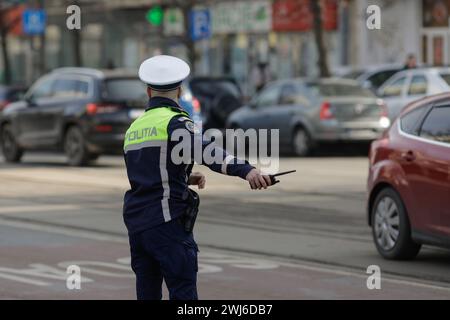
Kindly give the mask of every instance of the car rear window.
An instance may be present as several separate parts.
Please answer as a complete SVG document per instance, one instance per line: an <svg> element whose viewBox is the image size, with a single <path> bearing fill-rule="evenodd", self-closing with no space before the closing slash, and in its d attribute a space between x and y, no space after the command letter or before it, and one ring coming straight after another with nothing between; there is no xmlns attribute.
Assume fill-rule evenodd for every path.
<svg viewBox="0 0 450 320"><path fill-rule="evenodd" d="M311 84L313 83L307 85L318 95L327 97L352 96L374 97L375 95L369 90L357 85L343 84Z"/></svg>
<svg viewBox="0 0 450 320"><path fill-rule="evenodd" d="M450 73L441 73L440 75L443 80L449 85L450 85Z"/></svg>
<svg viewBox="0 0 450 320"><path fill-rule="evenodd" d="M105 81L104 96L107 100L112 101L118 102L129 101L138 101L147 99L146 88L145 84L136 78L120 78L118 79L109 79Z"/></svg>
<svg viewBox="0 0 450 320"><path fill-rule="evenodd" d="M419 107L409 112L403 116L400 120L400 125L403 132L413 135L418 135L418 125L421 120L422 120L425 110L426 112L426 107Z"/></svg>
<svg viewBox="0 0 450 320"><path fill-rule="evenodd" d="M219 93L226 93L231 95L237 98L241 98L241 93L240 89L236 83L231 80L223 79L196 79L191 81L191 88L194 94L194 95L213 96Z"/></svg>
<svg viewBox="0 0 450 320"><path fill-rule="evenodd" d="M425 120L423 124L420 132L420 136L428 139L436 141L450 144L450 106L442 106L433 108Z"/></svg>
<svg viewBox="0 0 450 320"><path fill-rule="evenodd" d="M374 88L378 89L380 86L400 70L387 70L385 71L379 72L371 76L368 80L370 81Z"/></svg>

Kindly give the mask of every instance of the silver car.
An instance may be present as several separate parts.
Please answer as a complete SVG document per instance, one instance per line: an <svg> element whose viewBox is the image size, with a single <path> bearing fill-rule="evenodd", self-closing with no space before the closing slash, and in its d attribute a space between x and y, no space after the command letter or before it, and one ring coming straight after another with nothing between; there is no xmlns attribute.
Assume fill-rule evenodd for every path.
<svg viewBox="0 0 450 320"><path fill-rule="evenodd" d="M280 149L301 156L308 155L314 146L322 142L369 142L378 138L381 134L390 124L383 101L378 98L369 90L362 87L357 81L338 78L328 78L330 79L311 80L303 79L281 80L269 84L257 95L253 98L249 105L242 107L231 114L226 125L230 128L255 129L280 129Z"/></svg>
<svg viewBox="0 0 450 320"><path fill-rule="evenodd" d="M380 88L377 93L385 102L387 106L390 120L392 120L399 114L403 107L413 101L427 96L450 91L450 68L421 68L417 69L406 70L396 74L384 83Z"/></svg>
<svg viewBox="0 0 450 320"><path fill-rule="evenodd" d="M371 90L375 92L390 78L395 74L403 69L403 65L397 64L385 64L383 65L373 66L369 66L363 69L354 69L344 74L343 77L345 78L357 80L362 86Z"/></svg>

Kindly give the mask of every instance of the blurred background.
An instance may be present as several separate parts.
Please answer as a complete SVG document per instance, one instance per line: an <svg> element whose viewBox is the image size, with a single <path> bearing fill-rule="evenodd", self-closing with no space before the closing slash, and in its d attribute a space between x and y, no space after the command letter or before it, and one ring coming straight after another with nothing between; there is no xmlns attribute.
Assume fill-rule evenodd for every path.
<svg viewBox="0 0 450 320"><path fill-rule="evenodd" d="M317 75L321 72L316 62L319 57L314 29L314 15L307 0L208 1L180 0L155 1L133 0L82 0L74 1L52 0L2 0L0 5L1 15L2 52L0 62L0 78L3 83L29 84L40 75L52 69L63 66L83 66L97 68L136 68L145 58L160 53L172 54L183 58L191 63L196 75L226 75L234 77L238 81L246 95L251 95L257 88L256 75L262 67L268 80ZM419 62L435 65L448 64L450 58L447 1L435 1L379 0L373 1L357 0L320 0L322 24L318 26L323 30L321 39L329 72L336 72L345 68L358 68L387 63L404 63L407 54L414 54ZM23 12L28 9L44 10L46 17L45 29L33 35L23 27ZM369 30L366 26L368 5L378 5L381 9L382 21L381 30ZM66 8L74 3L81 8L81 30L68 30Z"/></svg>
<svg viewBox="0 0 450 320"><path fill-rule="evenodd" d="M123 194L129 187L122 155L124 133L132 122L145 112L148 99L145 86L136 75L140 62L156 54L171 54L187 60L193 73L184 83L180 104L203 129L279 129L280 170L297 170L296 174L280 177L281 183L263 192L252 192L244 181L199 169L207 175L207 188L200 191L202 202L195 235L200 246L199 279L200 298L214 299L450 299L449 252L441 248L421 246L411 240L410 232L419 231L415 241L449 247L450 231L450 107L450 0L106 0L0 0L0 141L2 157L0 164L0 299L135 299L134 280L130 267L128 240L122 217ZM67 265L78 264L87 280L80 290L68 290L65 284ZM383 290L369 290L366 285L367 267L373 265L381 267ZM373 29L370 21L376 21L379 12L380 29ZM417 256L415 261L401 262L391 260ZM380 9L368 13L371 4ZM409 226L407 216L416 217Z"/></svg>

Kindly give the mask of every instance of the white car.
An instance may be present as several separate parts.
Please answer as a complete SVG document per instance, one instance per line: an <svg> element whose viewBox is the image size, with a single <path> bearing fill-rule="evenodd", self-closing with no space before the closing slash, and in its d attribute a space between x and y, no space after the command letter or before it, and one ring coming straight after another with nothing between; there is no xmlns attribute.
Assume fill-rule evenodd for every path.
<svg viewBox="0 0 450 320"><path fill-rule="evenodd" d="M343 76L341 77L357 80L363 87L371 90L375 92L391 77L398 72L402 71L405 66L398 64L385 64L383 65L379 65L367 66L364 68L357 68L349 70L340 76Z"/></svg>
<svg viewBox="0 0 450 320"><path fill-rule="evenodd" d="M445 92L450 92L450 68L419 68L415 69L405 70L397 73L384 83L379 89L377 93L386 103L388 110L389 118L392 120L398 115L404 106L415 100L428 96Z"/></svg>

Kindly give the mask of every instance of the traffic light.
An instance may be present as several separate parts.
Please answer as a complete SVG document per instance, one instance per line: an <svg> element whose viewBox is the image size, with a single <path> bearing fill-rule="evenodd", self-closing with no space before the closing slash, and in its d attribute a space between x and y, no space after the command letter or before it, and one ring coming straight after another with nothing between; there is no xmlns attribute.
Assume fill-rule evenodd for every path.
<svg viewBox="0 0 450 320"><path fill-rule="evenodd" d="M146 14L146 18L149 23L154 26L159 26L162 24L163 18L163 9L160 7L162 6L153 6Z"/></svg>

